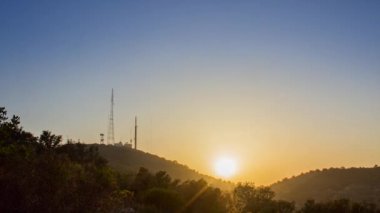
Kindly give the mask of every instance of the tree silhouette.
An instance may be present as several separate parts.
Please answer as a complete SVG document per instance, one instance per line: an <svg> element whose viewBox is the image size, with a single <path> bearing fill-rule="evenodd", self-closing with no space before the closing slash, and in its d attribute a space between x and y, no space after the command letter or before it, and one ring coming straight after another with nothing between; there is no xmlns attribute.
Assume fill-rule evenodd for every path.
<svg viewBox="0 0 380 213"><path fill-rule="evenodd" d="M46 149L53 149L58 146L62 139L62 136L57 136L53 134L49 131L43 131L39 138L39 143L43 145Z"/></svg>
<svg viewBox="0 0 380 213"><path fill-rule="evenodd" d="M0 212L143 212L172 212L195 213L201 212L214 213L285 213L296 212L294 202L274 200L275 193L268 187L257 187L251 183L238 183L232 193L224 192L217 188L210 186L204 179L183 181L174 180L164 171L152 173L142 166L137 173L132 175L118 172L109 167L106 160L99 155L98 146L75 143L61 144L61 136L54 135L49 131L44 131L38 138L20 128L20 120L19 116L12 116L10 120L4 107L0 107ZM307 201L297 212L301 213L332 212L363 213L380 213L375 204L354 202L344 199L318 203L313 200Z"/></svg>
<svg viewBox="0 0 380 213"><path fill-rule="evenodd" d="M275 195L273 191L268 187L255 187L255 185L251 183L239 183L233 191L233 196L235 211L240 212L279 212L283 213L288 212L293 212L295 208L295 204L285 201L277 201L273 200Z"/></svg>

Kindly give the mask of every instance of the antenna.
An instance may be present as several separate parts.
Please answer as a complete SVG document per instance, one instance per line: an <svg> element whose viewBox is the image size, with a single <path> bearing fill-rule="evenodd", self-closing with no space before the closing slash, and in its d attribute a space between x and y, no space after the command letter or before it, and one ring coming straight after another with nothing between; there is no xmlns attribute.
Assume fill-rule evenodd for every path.
<svg viewBox="0 0 380 213"><path fill-rule="evenodd" d="M113 90L112 88L111 99L111 106L109 118L108 132L107 137L107 144L114 144L114 122L113 115L114 99L114 95Z"/></svg>
<svg viewBox="0 0 380 213"><path fill-rule="evenodd" d="M135 116L135 130L134 139L135 145L134 143L134 148L137 149L137 116Z"/></svg>

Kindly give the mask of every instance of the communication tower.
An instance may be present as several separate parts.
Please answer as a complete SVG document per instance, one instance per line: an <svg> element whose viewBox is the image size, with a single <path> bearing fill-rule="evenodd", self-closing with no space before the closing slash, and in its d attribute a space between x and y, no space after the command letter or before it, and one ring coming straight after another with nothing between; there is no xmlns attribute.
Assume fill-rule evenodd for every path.
<svg viewBox="0 0 380 213"><path fill-rule="evenodd" d="M114 95L113 90L112 88L111 97L111 107L109 117L108 131L107 138L107 144L114 144L114 120L113 115L114 99Z"/></svg>
<svg viewBox="0 0 380 213"><path fill-rule="evenodd" d="M134 139L135 145L134 143L134 148L137 149L137 116L135 116L135 128Z"/></svg>

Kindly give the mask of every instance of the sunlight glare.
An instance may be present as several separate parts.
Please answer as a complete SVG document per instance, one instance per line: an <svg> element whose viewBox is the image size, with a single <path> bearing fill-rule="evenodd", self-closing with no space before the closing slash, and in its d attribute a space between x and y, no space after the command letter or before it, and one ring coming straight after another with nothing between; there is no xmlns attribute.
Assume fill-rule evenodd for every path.
<svg viewBox="0 0 380 213"><path fill-rule="evenodd" d="M230 158L226 157L224 157L217 159L215 162L214 169L217 176L224 178L230 178L236 174L237 170L237 164L235 160L235 159Z"/></svg>

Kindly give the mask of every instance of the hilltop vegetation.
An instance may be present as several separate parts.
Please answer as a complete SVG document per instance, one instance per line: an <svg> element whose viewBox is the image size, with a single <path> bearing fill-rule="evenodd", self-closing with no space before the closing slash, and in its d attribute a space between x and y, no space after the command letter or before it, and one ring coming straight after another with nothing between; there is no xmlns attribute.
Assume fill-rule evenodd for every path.
<svg viewBox="0 0 380 213"><path fill-rule="evenodd" d="M183 181L173 180L164 170L153 173L144 168L140 168L138 172L132 175L118 172L109 167L106 160L98 154L98 146L85 145L77 143L61 144L61 136L57 136L45 130L38 138L20 127L20 117L14 116L8 120L5 108L0 108L0 212L7 212L158 212L208 212L212 213L235 212L245 212L252 208L258 209L265 208L275 212L277 208L293 208L292 203L284 202L278 202L273 200L274 193L267 187L255 187L249 184L238 184L231 194L222 192L219 188L211 187L204 179Z"/></svg>
<svg viewBox="0 0 380 213"><path fill-rule="evenodd" d="M318 203L312 200L308 201L300 209L296 211L294 202L274 199L275 193L268 187L257 187L251 183L238 183L231 192L225 192L208 184L204 179L181 181L173 178L164 171L151 172L145 168L141 168L135 173L125 173L117 171L109 166L106 159L101 156L98 151L99 146L71 143L61 144L61 136L55 135L48 131L43 131L39 138L23 130L20 126L20 118L15 116L8 120L5 109L0 107L0 212L120 212L173 213L177 212L190 213L206 212L211 213L245 213L249 212L266 213L289 213L293 212L306 213L320 212L379 213L375 204L351 202L347 200L338 200L322 203Z"/></svg>
<svg viewBox="0 0 380 213"><path fill-rule="evenodd" d="M334 168L312 171L289 179L285 179L272 185L271 187L276 193L276 198L293 201L300 205L304 203L308 199L312 198L318 201L325 201L339 199L344 199L344 198L359 202L363 201L375 203L380 206L380 168L376 166L373 168L351 168L347 169L343 168Z"/></svg>
<svg viewBox="0 0 380 213"><path fill-rule="evenodd" d="M121 173L113 170L99 154L96 146L90 146L77 143L61 144L61 136L57 136L45 130L38 138L25 131L19 126L20 122L19 117L15 116L8 120L5 109L0 107L0 212L145 212L228 212L231 199L218 188L210 187L203 179L181 182L173 179L164 171L160 171L153 174L144 168L140 168L137 174L131 175Z"/></svg>
<svg viewBox="0 0 380 213"><path fill-rule="evenodd" d="M203 179L213 186L229 191L233 189L233 184L213 177L201 174L194 170L184 165L180 164L175 161L170 161L158 156L138 150L133 149L121 146L107 145L98 145L94 144L98 149L101 156L105 158L108 162L111 167L120 172L127 173L136 173L139 169L141 167L147 168L148 170L153 172L166 171L169 175L175 179L178 179L182 181Z"/></svg>

